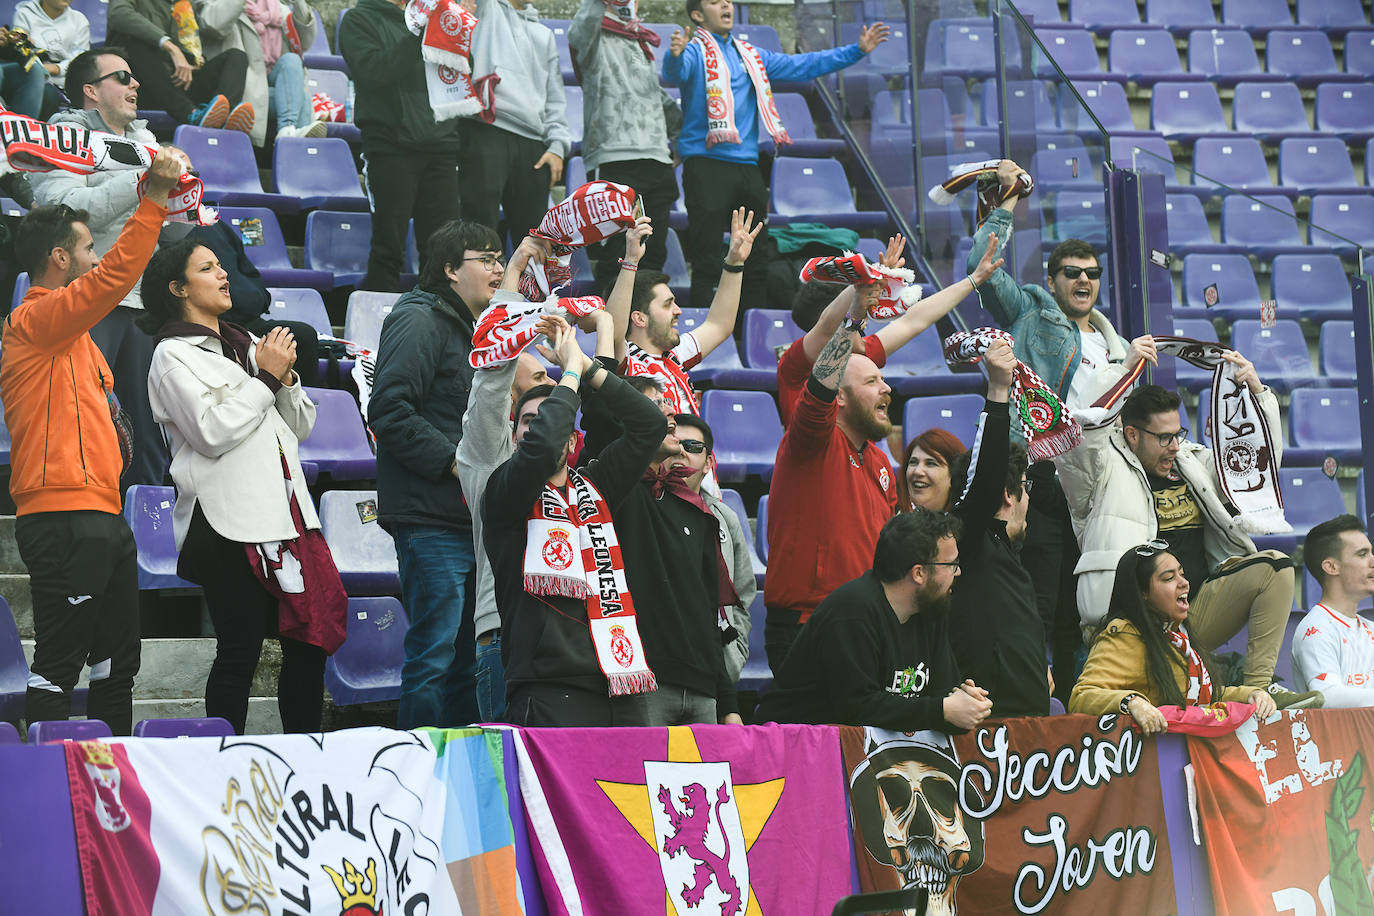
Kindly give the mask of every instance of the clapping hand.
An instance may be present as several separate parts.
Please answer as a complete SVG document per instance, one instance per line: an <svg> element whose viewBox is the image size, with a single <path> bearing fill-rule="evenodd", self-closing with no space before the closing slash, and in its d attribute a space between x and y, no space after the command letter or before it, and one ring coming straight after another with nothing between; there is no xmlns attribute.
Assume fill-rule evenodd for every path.
<svg viewBox="0 0 1374 916"><path fill-rule="evenodd" d="M540 323L540 328L546 328L543 332L551 345L537 345L537 350L545 359L566 372L570 371L582 376L592 361L580 348L574 329L561 316L546 316Z"/></svg>
<svg viewBox="0 0 1374 916"><path fill-rule="evenodd" d="M287 328L279 326L271 329L256 345L255 358L258 368L267 372L285 383L289 382L297 354L297 346L294 337Z"/></svg>

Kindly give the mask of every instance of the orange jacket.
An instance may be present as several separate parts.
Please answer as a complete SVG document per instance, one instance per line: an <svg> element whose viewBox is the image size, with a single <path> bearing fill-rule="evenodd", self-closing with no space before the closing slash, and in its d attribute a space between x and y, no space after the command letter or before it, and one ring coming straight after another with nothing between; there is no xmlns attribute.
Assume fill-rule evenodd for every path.
<svg viewBox="0 0 1374 916"><path fill-rule="evenodd" d="M138 281L156 247L166 208L144 199L132 215L112 248L95 268L58 290L33 286L5 321L0 346L0 397L12 439L10 490L19 515L56 511L93 510L119 514L122 502L119 484L122 460L110 408L113 377L106 361L87 332L114 309Z"/></svg>

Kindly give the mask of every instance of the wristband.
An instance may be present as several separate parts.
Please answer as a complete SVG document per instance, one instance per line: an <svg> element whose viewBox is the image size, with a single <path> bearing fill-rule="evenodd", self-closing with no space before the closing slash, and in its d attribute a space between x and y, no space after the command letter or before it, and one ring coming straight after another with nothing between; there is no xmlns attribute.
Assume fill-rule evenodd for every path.
<svg viewBox="0 0 1374 916"><path fill-rule="evenodd" d="M968 274L967 277L974 291L978 291L979 285L973 278L972 274Z"/></svg>
<svg viewBox="0 0 1374 916"><path fill-rule="evenodd" d="M638 271L638 263L631 263L622 258L623 259L619 259L619 265L622 270Z"/></svg>
<svg viewBox="0 0 1374 916"><path fill-rule="evenodd" d="M581 373L573 370L564 371L560 380L565 380L569 375L578 380L579 384L581 380Z"/></svg>
<svg viewBox="0 0 1374 916"><path fill-rule="evenodd" d="M1126 715L1130 715L1130 702L1141 695L1135 693L1131 693L1124 697L1119 706L1121 714Z"/></svg>
<svg viewBox="0 0 1374 916"><path fill-rule="evenodd" d="M744 264L733 265L723 260L722 265L722 270L726 272L735 273L740 273L744 271Z"/></svg>
<svg viewBox="0 0 1374 916"><path fill-rule="evenodd" d="M588 384L596 375L598 370L606 369L598 358L593 357L589 367L586 371L585 377L579 376L580 382L584 381Z"/></svg>
<svg viewBox="0 0 1374 916"><path fill-rule="evenodd" d="M866 327L866 318L857 320L851 317L847 317L844 326L844 330L854 332L862 336Z"/></svg>

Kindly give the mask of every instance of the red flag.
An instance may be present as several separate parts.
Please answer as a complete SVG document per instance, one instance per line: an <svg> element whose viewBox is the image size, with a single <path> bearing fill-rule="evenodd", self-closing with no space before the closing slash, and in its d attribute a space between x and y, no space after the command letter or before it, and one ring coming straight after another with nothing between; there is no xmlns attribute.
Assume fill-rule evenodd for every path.
<svg viewBox="0 0 1374 916"><path fill-rule="evenodd" d="M66 761L87 916L146 916L151 913L160 875L160 863L150 835L151 805L122 745L91 741L65 743Z"/></svg>

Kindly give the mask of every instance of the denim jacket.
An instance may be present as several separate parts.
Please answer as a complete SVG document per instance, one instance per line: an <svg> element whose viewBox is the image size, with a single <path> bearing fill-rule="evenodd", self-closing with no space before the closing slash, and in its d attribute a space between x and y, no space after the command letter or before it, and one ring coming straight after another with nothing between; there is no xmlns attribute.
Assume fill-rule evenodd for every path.
<svg viewBox="0 0 1374 916"><path fill-rule="evenodd" d="M1003 329L1009 330L1015 339L1014 350L1016 357L1032 369L1065 401L1080 363L1081 334L1078 326L1066 316L1046 287L1034 284L1018 285L1006 271L998 268L978 290L981 303ZM1090 322L1105 337L1112 366L1098 374L1102 385L1095 386L1099 395L1124 374L1125 346L1104 314L1094 308ZM1003 242L1009 237L1012 213L997 208L975 233L967 267L971 274L986 249L989 232L995 232ZM1013 436L1018 435L1018 427L1013 423Z"/></svg>

